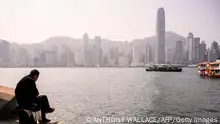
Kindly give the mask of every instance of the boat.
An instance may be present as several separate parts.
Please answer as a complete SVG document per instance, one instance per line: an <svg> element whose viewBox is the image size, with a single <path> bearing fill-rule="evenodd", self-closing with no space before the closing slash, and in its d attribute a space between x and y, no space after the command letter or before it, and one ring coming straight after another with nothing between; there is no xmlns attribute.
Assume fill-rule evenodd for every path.
<svg viewBox="0 0 220 124"><path fill-rule="evenodd" d="M170 65L160 64L162 65L152 65L148 66L145 70L148 71L152 71L167 72L182 72L182 68L176 66Z"/></svg>
<svg viewBox="0 0 220 124"><path fill-rule="evenodd" d="M214 62L207 64L207 68L206 71L208 76L211 77L216 77L220 78L220 59L218 60L215 62Z"/></svg>
<svg viewBox="0 0 220 124"><path fill-rule="evenodd" d="M207 62L199 63L198 66L198 71L200 75L200 76L215 77L219 77L220 79L220 58L219 58L214 62Z"/></svg>
<svg viewBox="0 0 220 124"><path fill-rule="evenodd" d="M199 63L198 66L198 71L199 69L198 73L202 76L206 76L207 74L207 70L206 72L208 62L202 62L204 63Z"/></svg>

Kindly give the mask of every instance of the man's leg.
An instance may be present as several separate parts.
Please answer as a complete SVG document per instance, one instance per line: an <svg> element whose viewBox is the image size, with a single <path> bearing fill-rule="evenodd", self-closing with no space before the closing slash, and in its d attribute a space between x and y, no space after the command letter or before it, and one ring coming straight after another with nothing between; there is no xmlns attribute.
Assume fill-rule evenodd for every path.
<svg viewBox="0 0 220 124"><path fill-rule="evenodd" d="M45 120L49 120L47 119L46 118L46 113L51 113L55 110L54 109L50 107L49 102L47 96L43 95L39 95L41 96L38 96L38 101L40 105L42 118L43 122Z"/></svg>
<svg viewBox="0 0 220 124"><path fill-rule="evenodd" d="M50 107L48 99L46 95L42 95L38 96L38 101L40 102L42 109L46 110L50 109Z"/></svg>

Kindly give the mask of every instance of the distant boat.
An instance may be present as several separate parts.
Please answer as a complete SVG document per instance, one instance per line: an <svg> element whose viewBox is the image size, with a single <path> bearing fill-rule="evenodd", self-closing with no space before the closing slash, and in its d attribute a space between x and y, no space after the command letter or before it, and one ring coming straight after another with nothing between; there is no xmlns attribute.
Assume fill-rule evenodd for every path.
<svg viewBox="0 0 220 124"><path fill-rule="evenodd" d="M156 65L151 64L144 70L149 71L153 71L168 72L182 72L182 68L171 65L164 65L166 64Z"/></svg>

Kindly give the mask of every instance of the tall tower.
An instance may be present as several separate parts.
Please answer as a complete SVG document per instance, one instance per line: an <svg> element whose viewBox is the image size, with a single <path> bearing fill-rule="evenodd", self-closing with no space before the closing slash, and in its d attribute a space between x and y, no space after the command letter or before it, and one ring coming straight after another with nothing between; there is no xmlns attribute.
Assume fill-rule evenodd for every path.
<svg viewBox="0 0 220 124"><path fill-rule="evenodd" d="M5 66L6 65L10 62L10 57L9 56L10 52L9 48L10 50L10 43L6 41L2 40L0 40L0 66L2 62Z"/></svg>
<svg viewBox="0 0 220 124"><path fill-rule="evenodd" d="M206 45L205 41L202 41L199 45L199 61L202 62L207 61L206 56L207 56L206 53Z"/></svg>
<svg viewBox="0 0 220 124"><path fill-rule="evenodd" d="M179 39L176 43L175 52L175 56L174 60L175 58L175 63L177 64L181 64L183 59L183 42L180 40Z"/></svg>
<svg viewBox="0 0 220 124"><path fill-rule="evenodd" d="M94 57L94 62L95 66L99 66L103 63L101 62L102 60L102 52L101 41L101 37L97 36L95 36L94 40L95 38L94 49L93 47L94 51L94 55L93 59Z"/></svg>
<svg viewBox="0 0 220 124"><path fill-rule="evenodd" d="M83 40L82 38L83 44L83 65L85 66L89 66L89 45L88 41L89 43L89 38L87 33L86 32L83 36Z"/></svg>
<svg viewBox="0 0 220 124"><path fill-rule="evenodd" d="M188 35L187 39L188 47L188 58L189 56L188 61L192 64L193 64L195 59L195 45L193 41L194 37L194 35L190 32Z"/></svg>
<svg viewBox="0 0 220 124"><path fill-rule="evenodd" d="M195 63L198 63L199 61L199 50L200 38L199 37L195 37L194 40L195 48L194 52L195 50Z"/></svg>
<svg viewBox="0 0 220 124"><path fill-rule="evenodd" d="M215 41L214 40L211 44L211 49L210 53L211 53L210 57L210 61L216 61L216 59L220 57L219 54L219 46L217 42Z"/></svg>
<svg viewBox="0 0 220 124"><path fill-rule="evenodd" d="M87 33L86 32L83 36L83 46L85 47L89 46L88 45L89 38Z"/></svg>
<svg viewBox="0 0 220 124"><path fill-rule="evenodd" d="M156 31L157 37L156 47L155 56L155 62L158 64L164 64L165 62L165 54L166 56L165 51L165 12L163 8L159 8L157 12L157 27Z"/></svg>

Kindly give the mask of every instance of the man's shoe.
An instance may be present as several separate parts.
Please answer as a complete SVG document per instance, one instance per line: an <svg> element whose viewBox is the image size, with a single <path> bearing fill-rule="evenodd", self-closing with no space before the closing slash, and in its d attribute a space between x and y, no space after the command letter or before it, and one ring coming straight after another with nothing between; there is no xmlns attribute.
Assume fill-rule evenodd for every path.
<svg viewBox="0 0 220 124"><path fill-rule="evenodd" d="M44 119L41 121L40 120L40 124L46 124L50 122L51 120L46 118Z"/></svg>
<svg viewBox="0 0 220 124"><path fill-rule="evenodd" d="M54 108L50 108L45 111L46 113L50 113L54 112L55 109Z"/></svg>

